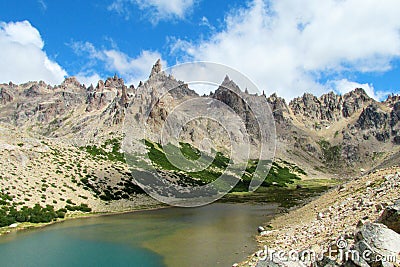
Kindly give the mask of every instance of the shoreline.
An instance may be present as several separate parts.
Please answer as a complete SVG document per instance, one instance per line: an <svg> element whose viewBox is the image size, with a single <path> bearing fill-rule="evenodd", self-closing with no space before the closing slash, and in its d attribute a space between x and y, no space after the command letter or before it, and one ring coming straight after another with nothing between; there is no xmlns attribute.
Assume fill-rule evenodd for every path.
<svg viewBox="0 0 400 267"><path fill-rule="evenodd" d="M397 184L400 174L400 167L389 167L359 176L345 182L337 187L327 191L303 205L275 217L270 221L266 223L266 232L256 236L259 251L256 252L244 259L238 266L256 266L260 260L257 256L258 252L264 250L265 246L269 249L276 251L301 251L306 249L310 249L318 251L322 245L332 244L336 244L337 239L344 235L350 235L354 233L360 222L369 221L373 222L377 220L383 211L385 206L389 206L395 201L400 198L400 194L395 187L385 185L391 183ZM333 219L336 224L331 224ZM372 197L366 197L372 193Z"/></svg>
<svg viewBox="0 0 400 267"><path fill-rule="evenodd" d="M257 193L231 193L226 196L228 198L215 202L219 203L235 205L240 204L258 205L267 205L275 202L280 207L271 219L273 220L286 214L287 214L293 210L296 210L311 202L322 195L328 192L332 189L332 181L328 182L324 178L324 182L330 184L331 186L321 192L314 188L323 188L321 181L315 182L312 185L308 184L300 189L296 188L296 185L291 185L288 187L277 189L289 192L284 198L288 197L287 201L281 198L276 199L276 201L258 202L260 196L270 196L274 194L276 198L282 195L282 191L276 192L277 188L267 188L261 192ZM33 224L31 223L22 223L13 228L8 227L0 228L0 238L5 238L6 235L24 231L34 230L44 228L57 223L62 223L68 220L92 218L106 216L110 216L134 213L140 211L145 211L158 210L173 207L162 203L154 204L155 203L147 205L139 205L130 209L103 212L77 213L69 214L66 218L46 223ZM258 236L254 234L251 242L257 247L258 245ZM299 195L298 194L305 191L310 193L301 199L297 199ZM292 204L293 199L296 199L298 203L289 207L291 208L284 207L285 205ZM248 201L248 199L253 199L253 201ZM241 198L246 195L245 199Z"/></svg>
<svg viewBox="0 0 400 267"><path fill-rule="evenodd" d="M139 208L134 208L131 210L118 211L102 212L77 213L71 214L62 219L58 218L57 220L46 223L29 223L31 222L16 223L19 224L15 227L6 226L0 228L0 238L9 234L15 233L17 232L31 230L44 228L58 223L62 223L69 220L80 219L93 218L98 217L118 215L133 213L141 211L146 211L157 210L166 208L170 208L172 206L167 206L161 203L159 205Z"/></svg>

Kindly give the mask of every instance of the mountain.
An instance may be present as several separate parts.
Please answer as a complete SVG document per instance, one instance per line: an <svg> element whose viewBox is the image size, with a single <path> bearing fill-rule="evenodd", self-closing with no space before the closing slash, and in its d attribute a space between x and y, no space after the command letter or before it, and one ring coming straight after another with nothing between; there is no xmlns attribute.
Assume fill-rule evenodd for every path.
<svg viewBox="0 0 400 267"><path fill-rule="evenodd" d="M159 134L169 117L172 128L180 126L179 139L175 145L188 144L193 151L206 151L210 154L215 150L227 155L231 148L231 138L239 144L247 139L245 131L249 132L250 158L256 157L260 143L260 131L263 127L257 123L257 117L251 107L257 107L259 115L266 108L272 110L273 118L269 118L276 127L265 134L276 136L276 161L289 163L299 166L308 178L321 177L346 177L379 167L399 164L400 138L400 96L391 95L383 103L370 98L362 88L356 88L347 94L339 95L332 92L317 97L307 93L286 103L284 99L274 94L270 96L250 94L242 90L226 75L217 90L209 95L201 97L184 82L164 73L160 61L156 61L148 80L140 83L137 88L125 85L122 79L115 76L86 87L73 77L67 78L59 85L51 86L42 81L17 85L12 83L0 84L0 153L1 157L0 188L14 196L18 202L27 204L42 203L62 207L68 199L89 203L96 210L107 210L108 206L98 200L134 201L130 196L140 192L130 176L129 169L124 161L121 147L127 120L133 120L147 128L146 135L142 137L156 145L163 143L164 139ZM204 112L199 103L213 111L213 119L202 118L191 120L191 116L200 116ZM33 193L31 197L24 197L30 189L39 187L44 190L40 193ZM211 145L202 140L207 137L215 142ZM240 151L245 155L246 147L239 147ZM242 119L243 125L236 123L238 118ZM243 155L232 155L233 159ZM230 138L228 131L235 134Z"/></svg>

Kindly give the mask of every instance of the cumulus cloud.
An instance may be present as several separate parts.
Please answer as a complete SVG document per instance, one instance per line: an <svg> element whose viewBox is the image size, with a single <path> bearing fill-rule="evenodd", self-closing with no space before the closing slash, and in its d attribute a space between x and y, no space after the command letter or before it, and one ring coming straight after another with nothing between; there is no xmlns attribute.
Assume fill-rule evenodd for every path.
<svg viewBox="0 0 400 267"><path fill-rule="evenodd" d="M48 83L55 84L62 82L67 73L60 65L48 58L47 54L43 49L44 43L38 30L31 25L28 21L24 21L20 22L0 22L0 56L1 60L0 69L0 82L6 82L11 81L15 83L21 83L33 80L42 80Z"/></svg>
<svg viewBox="0 0 400 267"><path fill-rule="evenodd" d="M116 0L108 6L108 10L117 12L119 14L125 16L126 19L129 19L131 13L131 9L134 6L146 12L146 16L153 24L157 24L161 20L180 19L184 19L188 13L190 13L195 3L195 0Z"/></svg>
<svg viewBox="0 0 400 267"><path fill-rule="evenodd" d="M156 51L143 50L137 57L131 57L125 53L115 48L113 49L97 49L91 42L73 42L71 46L77 55L84 55L86 54L91 61L91 65L102 63L105 69L111 72L116 72L126 80L128 84L132 84L137 85L140 80L146 80L150 73L152 67L157 60L157 59L161 59L161 54ZM99 77L95 72L86 79L89 81L94 79L89 79L90 77L95 78ZM163 67L166 67L166 62L162 60Z"/></svg>
<svg viewBox="0 0 400 267"><path fill-rule="evenodd" d="M341 80L329 81L327 84L327 88L331 88L332 90L337 92L342 95L351 91L355 89L356 88L363 88L368 95L373 98L378 100L382 100L391 92L387 91L377 91L375 90L373 85L371 84L366 83L362 84L344 79L339 79Z"/></svg>
<svg viewBox="0 0 400 267"><path fill-rule="evenodd" d="M244 7L230 11L225 18L225 29L215 33L207 40L202 39L197 41L177 39L171 46L172 51L182 51L192 59L212 61L228 65L241 71L248 76L263 90L269 93L275 92L288 99L301 94L306 91L319 95L329 89L328 84L324 81L324 77L341 77L340 74L346 72L383 72L391 69L391 61L400 57L400 21L398 17L400 10L400 2L396 0L388 0L378 4L373 0L328 0L324 1L314 0L295 1L287 0L253 0ZM368 85L372 96L378 96L372 85ZM337 78L337 85L343 85L341 79Z"/></svg>

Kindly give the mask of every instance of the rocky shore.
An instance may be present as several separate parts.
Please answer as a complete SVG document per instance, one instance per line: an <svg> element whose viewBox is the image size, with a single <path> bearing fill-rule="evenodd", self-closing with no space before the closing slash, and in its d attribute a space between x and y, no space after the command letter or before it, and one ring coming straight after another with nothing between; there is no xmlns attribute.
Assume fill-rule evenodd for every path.
<svg viewBox="0 0 400 267"><path fill-rule="evenodd" d="M354 179L328 192L319 198L300 208L292 211L271 221L264 229L257 238L261 249L244 262L240 266L375 266L400 266L400 167L393 167L374 172ZM307 256L313 253L314 258Z"/></svg>

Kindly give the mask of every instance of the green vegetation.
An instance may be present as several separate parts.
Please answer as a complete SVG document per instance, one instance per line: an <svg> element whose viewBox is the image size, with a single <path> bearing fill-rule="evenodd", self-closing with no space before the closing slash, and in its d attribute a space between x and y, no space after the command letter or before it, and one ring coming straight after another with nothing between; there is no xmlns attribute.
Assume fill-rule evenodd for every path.
<svg viewBox="0 0 400 267"><path fill-rule="evenodd" d="M339 131L335 131L334 136L335 139L339 134Z"/></svg>
<svg viewBox="0 0 400 267"><path fill-rule="evenodd" d="M182 171L173 165L168 159L163 149L160 144L152 143L146 140L144 141L148 149L148 157L152 162L153 166L160 170L167 170L172 172L182 179L191 178L195 184L202 185L206 183L209 183L217 179L224 171L227 167L230 159L226 157L220 152L215 152L215 157L214 159L206 155L201 159L199 164L207 165L208 162L212 162L207 168L197 172ZM190 160L196 160L200 159L201 155L200 151L189 144L185 143L180 143L181 148L169 143L166 148L170 151L169 157L173 157L181 151L184 157ZM193 169L200 166L192 165Z"/></svg>
<svg viewBox="0 0 400 267"><path fill-rule="evenodd" d="M341 145L332 146L328 141L324 140L320 140L318 143L322 151L323 156L325 164L332 167L336 167L340 165L341 161L340 162L341 157L341 153L342 149Z"/></svg>
<svg viewBox="0 0 400 267"><path fill-rule="evenodd" d="M310 197L314 197L319 195L329 189L333 185L332 181L323 180L315 182L301 183L303 186L297 189L295 185L291 185L287 187L267 187L263 186L259 188L256 192L251 193L247 192L236 192L226 195L218 202L238 203L279 203L280 207L286 209L299 205L307 201Z"/></svg>
<svg viewBox="0 0 400 267"><path fill-rule="evenodd" d="M180 147L171 144L167 144L165 149L159 144L144 140L144 142L148 149L148 156L152 164L157 170L166 171L172 175L180 179L179 184L203 185L214 181L224 173L231 160L220 152L215 152L214 159L207 155L202 155L198 149L187 143L179 143ZM251 181L258 165L271 165L271 170L268 174L264 173L257 173L266 177L262 185L267 187L272 185L282 187L287 186L287 184L291 184L296 180L300 180L299 174L306 175L306 172L294 164L284 161L280 163L275 162L271 164L269 161L249 160L243 175L238 183L232 191L237 192L247 191ZM197 160L201 163L212 162L209 166L201 171L193 172L181 170L176 167L169 161L165 152L168 148L169 153L168 157L173 157L181 152L184 157L190 160ZM194 165L193 168L198 167Z"/></svg>
<svg viewBox="0 0 400 267"><path fill-rule="evenodd" d="M285 187L289 184L293 184L295 180L300 180L299 174L307 175L302 169L295 165L285 161L281 161L283 162L279 165L277 162L273 162L271 166L270 170L266 177L261 186L268 187L273 185L280 187ZM231 192L238 192L247 191L258 164L268 165L272 163L266 161L264 162L260 162L257 160L249 160L248 167L247 165L246 171L241 180L235 187Z"/></svg>
<svg viewBox="0 0 400 267"><path fill-rule="evenodd" d="M67 209L63 209L55 210L53 205L47 205L44 207L36 203L34 207L30 207L24 206L18 210L16 209L15 205L21 203L12 203L13 197L6 193L0 192L0 227L8 226L14 223L30 222L31 223L48 223L56 220L59 218L64 218L67 211ZM92 210L86 204L82 204L79 206L72 206L66 205L70 208L68 210L76 210L84 212L89 212Z"/></svg>
<svg viewBox="0 0 400 267"><path fill-rule="evenodd" d="M382 158L382 157L384 154L384 152L373 152L372 159L374 161L378 159Z"/></svg>
<svg viewBox="0 0 400 267"><path fill-rule="evenodd" d="M53 206L47 204L46 207L42 207L37 203L33 208L31 208L24 206L21 210L16 210L15 207L5 206L0 207L0 227L7 226L17 222L46 223L50 222L59 218L64 218L66 213L62 211L64 210L59 210L55 211Z"/></svg>
<svg viewBox="0 0 400 267"><path fill-rule="evenodd" d="M110 160L110 161L126 163L125 162L124 154L120 152L121 148L121 140L116 138L112 138L114 139L110 139L106 140L104 144L99 147L95 145L90 146L80 147L81 150L85 151L95 158L100 159Z"/></svg>
<svg viewBox="0 0 400 267"><path fill-rule="evenodd" d="M86 212L90 212L93 210L86 204L80 204L79 206L75 205L66 205L65 208L66 210L71 211L77 211Z"/></svg>

